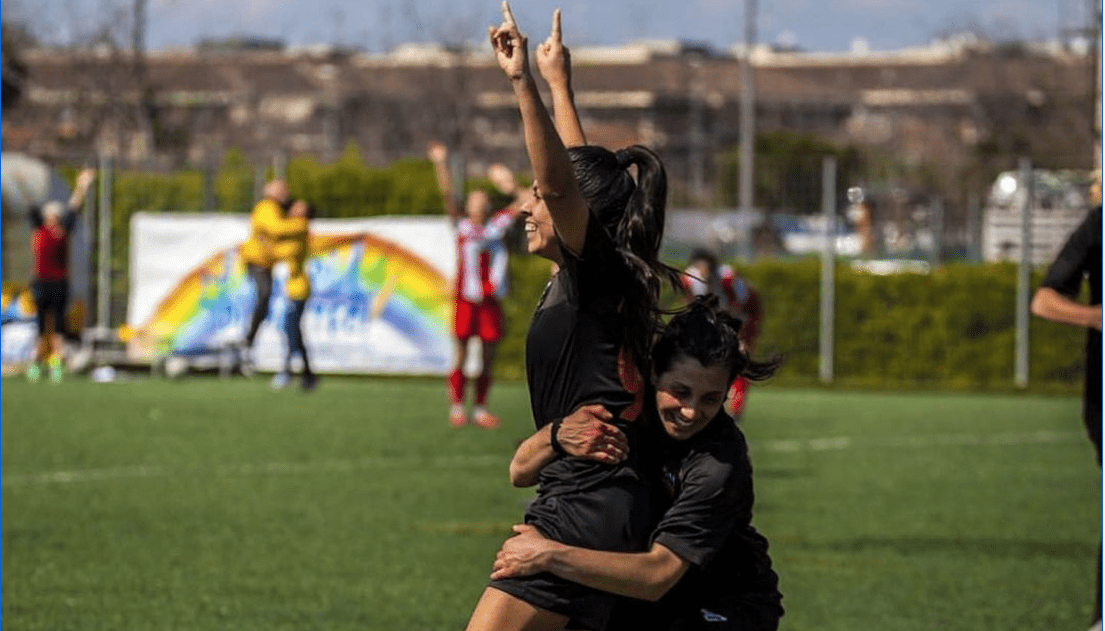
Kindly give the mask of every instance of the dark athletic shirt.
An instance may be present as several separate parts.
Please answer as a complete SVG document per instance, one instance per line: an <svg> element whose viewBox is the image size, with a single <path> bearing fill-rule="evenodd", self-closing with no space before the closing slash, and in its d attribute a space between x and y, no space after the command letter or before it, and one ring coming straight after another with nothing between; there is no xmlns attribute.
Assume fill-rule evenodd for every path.
<svg viewBox="0 0 1105 631"><path fill-rule="evenodd" d="M729 416L722 412L704 430L685 442L661 438L662 451L659 490L668 497L654 501L654 509L663 513L653 532L653 541L663 545L691 564L686 574L661 600L661 606L673 613L719 604L753 593L781 598L777 592L778 579L767 552L769 542L751 526L753 502L752 469L745 438Z"/></svg>
<svg viewBox="0 0 1105 631"><path fill-rule="evenodd" d="M65 212L60 219L61 230L57 232L46 226L40 209L34 206L29 214L32 231L32 247L34 262L34 278L41 281L52 282L67 280L69 235L74 227L77 219L77 213L72 211Z"/></svg>
<svg viewBox="0 0 1105 631"><path fill-rule="evenodd" d="M1090 296L1089 305L1099 305L1102 301L1102 207L1098 206L1089 212L1083 221L1070 236L1057 257L1048 270L1042 284L1071 299L1077 299L1081 291L1083 281L1088 275ZM1083 414L1087 430L1095 446L1099 464L1101 460L1102 414L1102 332L1092 328L1088 330L1086 346L1086 370L1083 400Z"/></svg>
<svg viewBox="0 0 1105 631"><path fill-rule="evenodd" d="M618 505L648 489L635 458L636 423L628 422L641 411L640 379L635 379L636 369L625 370L628 363L619 364L620 344L624 323L619 311L622 292L630 278L605 231L591 219L582 256L576 256L562 247L564 262L549 283L533 317L526 344L526 364L533 416L538 429L586 404L602 404L616 416L614 423L628 434L631 457L619 465L607 465L580 458L560 457L543 468L538 479L538 500L526 518L550 537L569 544L612 550L642 550L647 540L647 513L636 514L647 507L647 495L630 506ZM580 503L578 494L613 485L624 493L608 497L618 515L604 514L602 491ZM543 500L571 494L577 513L563 513L567 508ZM604 531L595 523L622 524ZM632 507L634 515L624 514Z"/></svg>

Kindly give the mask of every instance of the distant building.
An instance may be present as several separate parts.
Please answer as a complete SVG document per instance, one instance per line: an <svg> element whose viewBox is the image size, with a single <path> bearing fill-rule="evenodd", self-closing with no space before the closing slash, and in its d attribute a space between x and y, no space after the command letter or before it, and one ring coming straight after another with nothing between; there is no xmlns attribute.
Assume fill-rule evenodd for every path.
<svg viewBox="0 0 1105 631"><path fill-rule="evenodd" d="M82 159L100 150L128 159L169 166L217 159L234 147L256 163L269 163L274 154L309 154L325 160L336 156L353 141L370 164L385 164L401 158L421 157L429 140L439 139L463 149L474 172L490 161L503 161L519 169L527 166L512 94L488 50L453 50L439 45L404 45L382 56L331 47L286 49L280 41L243 37L204 42L192 50L150 52L141 62L122 52L29 49L22 52L27 74L22 102L4 116L4 147L54 159ZM757 129L813 134L837 143L875 148L914 163L933 163L952 181L971 156L1081 150L1075 162L1092 162L1092 144L1081 142L1092 129L1092 59L1064 50L1008 49L969 39L898 51L827 54L757 48L750 55L755 68ZM573 51L576 97L590 140L607 146L646 143L661 152L676 186L694 180L714 183L716 158L739 143L741 50L717 51L698 43L652 41L605 48L581 47Z"/></svg>

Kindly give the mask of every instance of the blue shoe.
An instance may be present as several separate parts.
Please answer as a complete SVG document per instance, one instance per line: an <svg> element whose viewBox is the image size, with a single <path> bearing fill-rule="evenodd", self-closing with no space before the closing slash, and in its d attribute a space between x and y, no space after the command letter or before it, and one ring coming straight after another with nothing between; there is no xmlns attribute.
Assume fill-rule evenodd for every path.
<svg viewBox="0 0 1105 631"><path fill-rule="evenodd" d="M280 372L275 374L270 383L270 388L277 390L282 389L289 385L292 377L286 372Z"/></svg>

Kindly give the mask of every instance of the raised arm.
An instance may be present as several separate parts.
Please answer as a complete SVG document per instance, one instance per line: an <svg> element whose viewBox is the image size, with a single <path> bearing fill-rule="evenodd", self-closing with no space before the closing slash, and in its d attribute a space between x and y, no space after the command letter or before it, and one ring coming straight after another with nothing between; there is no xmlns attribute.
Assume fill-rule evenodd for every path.
<svg viewBox="0 0 1105 631"><path fill-rule="evenodd" d="M497 28L491 26L490 35L498 63L511 82L518 104L522 120L526 145L534 175L537 194L546 205L561 240L569 250L581 253L585 240L588 217L586 204L580 192L565 148L541 99L528 65L527 40L521 34L505 0L502 5L504 23Z"/></svg>
<svg viewBox="0 0 1105 631"><path fill-rule="evenodd" d="M528 487L537 483L540 470L561 455L566 455L585 458L608 464L614 464L624 459L628 452L628 443L623 431L608 422L614 416L600 404L583 405L561 421L547 424L520 444L510 464L510 477L512 485L519 487ZM559 453L554 445L554 429L556 442L564 453Z"/></svg>
<svg viewBox="0 0 1105 631"><path fill-rule="evenodd" d="M571 67L570 50L562 44L561 13L559 8L554 11L551 31L549 37L534 51L539 72L549 86L551 92L555 126L563 143L567 148L587 145L574 100L574 94L571 81Z"/></svg>
<svg viewBox="0 0 1105 631"><path fill-rule="evenodd" d="M443 197L447 215L454 221L459 220L462 215L459 203L453 184L448 162L448 151L444 144L438 142L434 142L429 145L428 155L434 167L439 189Z"/></svg>
<svg viewBox="0 0 1105 631"><path fill-rule="evenodd" d="M675 585L690 567L690 563L660 543L654 543L647 552L635 553L608 552L571 546L546 539L530 525L515 525L513 529L516 535L506 540L496 557L491 580L550 572L565 579L618 595L653 601L657 600Z"/></svg>
<svg viewBox="0 0 1105 631"><path fill-rule="evenodd" d="M95 179L96 171L91 168L85 168L78 174L75 185L68 203L68 210L74 212L80 211L83 206L84 200L91 186Z"/></svg>
<svg viewBox="0 0 1105 631"><path fill-rule="evenodd" d="M488 166L487 176L497 191L511 199L505 210L512 216L516 215L521 209L523 200L530 192L519 186L512 170L503 163L495 163Z"/></svg>

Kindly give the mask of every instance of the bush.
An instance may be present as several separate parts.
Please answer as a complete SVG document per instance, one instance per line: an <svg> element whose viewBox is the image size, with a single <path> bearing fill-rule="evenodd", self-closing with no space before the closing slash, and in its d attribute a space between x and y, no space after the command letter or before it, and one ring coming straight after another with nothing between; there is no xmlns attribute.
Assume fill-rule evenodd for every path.
<svg viewBox="0 0 1105 631"><path fill-rule="evenodd" d="M1016 266L1009 264L949 265L932 273L880 276L857 271L838 263L835 312L834 375L838 383L867 387L967 390L1009 390L1014 388ZM761 295L764 317L755 355L783 354L786 362L777 379L785 383L815 383L819 376L820 261L814 258L795 261L764 260L741 266L741 273ZM1032 317L1030 329L1030 386L1035 390L1078 393L1084 373L1085 331ZM519 378L524 372L524 337L532 311L548 278L548 262L534 257L515 256L512 262L513 291L505 306L508 329L500 348L497 370L501 378ZM1041 278L1037 272L1031 286L1037 286Z"/></svg>

